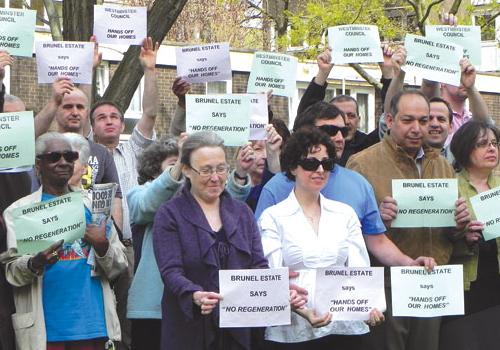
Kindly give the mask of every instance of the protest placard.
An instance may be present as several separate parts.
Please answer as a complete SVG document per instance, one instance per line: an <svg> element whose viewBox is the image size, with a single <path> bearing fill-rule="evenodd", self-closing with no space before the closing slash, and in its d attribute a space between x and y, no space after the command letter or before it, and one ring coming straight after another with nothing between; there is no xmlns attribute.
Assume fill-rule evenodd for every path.
<svg viewBox="0 0 500 350"><path fill-rule="evenodd" d="M130 45L141 45L143 41L147 36L147 7L121 7L105 5L94 5L94 11L93 34L96 36L98 43Z"/></svg>
<svg viewBox="0 0 500 350"><path fill-rule="evenodd" d="M297 58L287 55L275 53L261 52L255 52L247 88L247 93L261 93L273 89L273 95L291 97L294 95L296 88L297 62Z"/></svg>
<svg viewBox="0 0 500 350"><path fill-rule="evenodd" d="M201 45L181 47L176 48L177 76L181 76L187 81L191 83L201 83L206 82L228 80L232 79L232 75L230 59L230 51L228 43L216 43L212 44Z"/></svg>
<svg viewBox="0 0 500 350"><path fill-rule="evenodd" d="M407 51L407 58L406 63L402 68L405 72L419 75L426 79L458 86L460 85L460 80L461 70L459 64L460 59L463 57L463 47L449 42L442 42L423 37L410 34L406 34L404 45Z"/></svg>
<svg viewBox="0 0 500 350"><path fill-rule="evenodd" d="M392 304L393 316L428 317L432 317L450 315L464 315L463 272L463 265L443 265L441 266L436 266L433 271L427 272L424 267L391 267Z"/></svg>
<svg viewBox="0 0 500 350"><path fill-rule="evenodd" d="M495 188L481 193L470 198L471 204L477 219L484 224L483 235L485 241L500 237L500 187Z"/></svg>
<svg viewBox="0 0 500 350"><path fill-rule="evenodd" d="M462 46L464 50L463 56L471 61L472 64L478 67L481 65L481 30L479 26L466 26L430 25L426 25L426 37L441 42L450 42Z"/></svg>
<svg viewBox="0 0 500 350"><path fill-rule="evenodd" d="M250 133L249 140L265 140L267 135L265 128L269 120L268 113L267 94L255 94L250 96Z"/></svg>
<svg viewBox="0 0 500 350"><path fill-rule="evenodd" d="M41 41L36 43L36 57L38 77L38 83L42 84L47 83L49 84L53 82L60 76L69 77L74 83L87 84L92 84L92 73L94 46L94 42L45 42Z"/></svg>
<svg viewBox="0 0 500 350"><path fill-rule="evenodd" d="M33 51L33 47L36 19L36 10L4 9L0 9L0 23L3 23L0 27L0 50L6 50L10 55L26 57L32 57Z"/></svg>
<svg viewBox="0 0 500 350"><path fill-rule="evenodd" d="M0 113L0 168L10 168L33 165L35 160L35 141L33 111L24 111L26 112L4 113Z"/></svg>
<svg viewBox="0 0 500 350"><path fill-rule="evenodd" d="M115 183L106 183L104 184L92 184L90 191L92 207L91 209L92 217L92 223L96 225L100 225L103 220L109 219L111 212L113 201L118 185Z"/></svg>
<svg viewBox="0 0 500 350"><path fill-rule="evenodd" d="M13 210L14 223L14 230L16 234L18 252L22 254L28 253L35 254L49 247L49 246L62 239L69 243L84 236L86 228L86 223L84 211L84 206L81 192L73 192L47 201L35 203L20 207Z"/></svg>
<svg viewBox="0 0 500 350"><path fill-rule="evenodd" d="M455 208L455 203L458 198L458 187L456 179L396 179L392 181L392 197L396 200L398 209L397 215L396 219L392 221L391 227L453 227L456 225L454 216Z"/></svg>
<svg viewBox="0 0 500 350"><path fill-rule="evenodd" d="M337 267L330 268L324 268L316 270L316 287L314 299L318 313L323 316L326 312L332 313L332 320L344 321L345 320L368 320L370 311L375 308L382 312L386 309L384 285L384 267L367 267L359 268Z"/></svg>
<svg viewBox="0 0 500 350"><path fill-rule="evenodd" d="M219 270L219 279L220 293L223 298L220 302L220 328L232 327L261 327L281 325L287 325L291 323L289 296L289 289L288 268L277 268L275 269L224 270Z"/></svg>
<svg viewBox="0 0 500 350"><path fill-rule="evenodd" d="M360 63L382 62L383 58L378 27L374 25L343 25L328 28L328 39L329 45L332 49L332 59L331 63L337 64Z"/></svg>
<svg viewBox="0 0 500 350"><path fill-rule="evenodd" d="M250 113L250 108L249 95L224 94L216 95L194 95L188 94L186 97L186 131L189 133L200 131L213 131L223 138L225 146L240 146L246 143L249 139Z"/></svg>

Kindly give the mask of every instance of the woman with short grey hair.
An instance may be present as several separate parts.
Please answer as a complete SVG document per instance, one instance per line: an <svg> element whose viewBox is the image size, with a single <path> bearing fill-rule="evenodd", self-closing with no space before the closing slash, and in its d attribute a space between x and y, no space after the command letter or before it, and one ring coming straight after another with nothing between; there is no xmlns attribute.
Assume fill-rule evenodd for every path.
<svg viewBox="0 0 500 350"><path fill-rule="evenodd" d="M162 302L161 349L188 349L192 350L219 349L255 349L250 328L222 329L218 327L218 310L217 305L220 299L218 280L218 270L223 269L267 268L267 262L264 258L258 230L252 213L245 203L232 199L225 187L229 174L222 138L211 132L199 132L189 136L184 143L181 153L182 173L187 180L180 195L162 205L156 213L153 231L153 246L160 274L165 286Z"/></svg>
<svg viewBox="0 0 500 350"><path fill-rule="evenodd" d="M67 210L49 218L51 223L62 221L62 216L70 225L63 228L41 226L35 232L30 231L31 239L36 235L47 235L46 239L53 244L48 243L29 249L29 253L18 254L18 246L23 238L22 224L15 224L20 208L74 193L66 198L79 198L79 192L68 185L68 181L73 174L74 164L79 155L74 151L68 138L63 134L51 132L40 136L35 143L36 156L35 165L41 181L41 186L39 190L15 202L4 211L4 217L7 228L7 241L8 253L2 256L8 282L14 287L16 313L11 316L16 334L16 346L20 349L44 349L51 350L63 348L84 347L90 349L103 349L108 340L117 341L121 338L118 319L114 305L114 299L109 283L126 269L127 263L122 245L115 230L104 225L98 226L92 225L92 215L89 209L90 205L83 196L80 210ZM69 237L65 231L76 229L67 227L82 227L81 231L70 232L74 235ZM94 252L93 267L89 256L92 250ZM31 215L22 215L23 219ZM35 216L30 220L38 220Z"/></svg>

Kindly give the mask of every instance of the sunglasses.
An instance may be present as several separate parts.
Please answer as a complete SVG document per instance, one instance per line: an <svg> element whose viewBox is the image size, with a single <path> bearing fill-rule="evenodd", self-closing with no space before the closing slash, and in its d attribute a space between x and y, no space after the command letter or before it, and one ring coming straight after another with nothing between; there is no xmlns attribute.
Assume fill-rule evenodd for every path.
<svg viewBox="0 0 500 350"><path fill-rule="evenodd" d="M304 158L300 160L299 159L298 165L300 165L304 170L309 171L316 171L320 165L321 165L324 171L330 171L333 169L334 165L334 160L330 158L321 160L321 161L318 159L313 157L311 158Z"/></svg>
<svg viewBox="0 0 500 350"><path fill-rule="evenodd" d="M65 161L71 163L75 161L79 158L79 156L78 152L72 151L67 151L63 152L51 152L35 156L39 159L44 160L50 163L55 163L57 162L63 157Z"/></svg>
<svg viewBox="0 0 500 350"><path fill-rule="evenodd" d="M348 128L346 127L340 127L333 125L322 125L318 127L318 128L329 135L330 136L335 136L340 131L342 135L345 138L347 136L348 132Z"/></svg>

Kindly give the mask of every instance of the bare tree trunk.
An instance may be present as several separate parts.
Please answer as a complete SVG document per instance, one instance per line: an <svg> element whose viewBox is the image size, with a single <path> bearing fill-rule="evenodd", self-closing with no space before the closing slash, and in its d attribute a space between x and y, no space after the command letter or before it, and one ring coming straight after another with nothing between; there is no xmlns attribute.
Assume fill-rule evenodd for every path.
<svg viewBox="0 0 500 350"><path fill-rule="evenodd" d="M52 0L44 0L44 4L48 17L49 21L49 25L51 32L53 41L62 41L63 39L61 28L60 20L54 4Z"/></svg>
<svg viewBox="0 0 500 350"><path fill-rule="evenodd" d="M93 10L94 0L64 0L63 5L63 38L67 41L88 41L93 32Z"/></svg>
<svg viewBox="0 0 500 350"><path fill-rule="evenodd" d="M268 6L268 0L263 0L262 3L262 9L263 7L262 16L262 21L263 31L262 29L263 37L263 50L266 51L271 51L272 47L271 43L272 43L273 40L271 26L271 19L268 14L267 12Z"/></svg>
<svg viewBox="0 0 500 350"><path fill-rule="evenodd" d="M461 4L462 0L454 0L454 1L449 11L449 13L451 13L455 15L457 14Z"/></svg>
<svg viewBox="0 0 500 350"><path fill-rule="evenodd" d="M106 100L111 100L118 104L123 111L127 110L134 93L143 75L143 71L138 58L140 51L140 46L130 46L123 58L112 78L102 98ZM178 16L186 4L187 0L156 0L148 13L148 35L152 37L153 42L162 42L165 36L175 22Z"/></svg>

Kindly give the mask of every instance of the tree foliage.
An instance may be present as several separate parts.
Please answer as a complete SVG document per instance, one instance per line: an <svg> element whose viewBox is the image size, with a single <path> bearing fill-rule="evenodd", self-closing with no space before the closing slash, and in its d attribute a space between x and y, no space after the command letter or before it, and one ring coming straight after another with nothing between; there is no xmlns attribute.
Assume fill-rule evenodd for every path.
<svg viewBox="0 0 500 350"><path fill-rule="evenodd" d="M290 29L287 34L282 36L278 39L283 47L303 47L304 49L301 55L305 57L315 57L318 51L322 49L327 45L326 40L326 32L328 27L340 25L357 24L373 24L378 26L382 37L389 40L399 36L408 31L408 28L401 27L400 24L388 18L385 13L385 6L388 2L385 0L363 0L355 2L350 0L322 0L318 1L308 1L303 10L298 13L288 13L290 24Z"/></svg>

